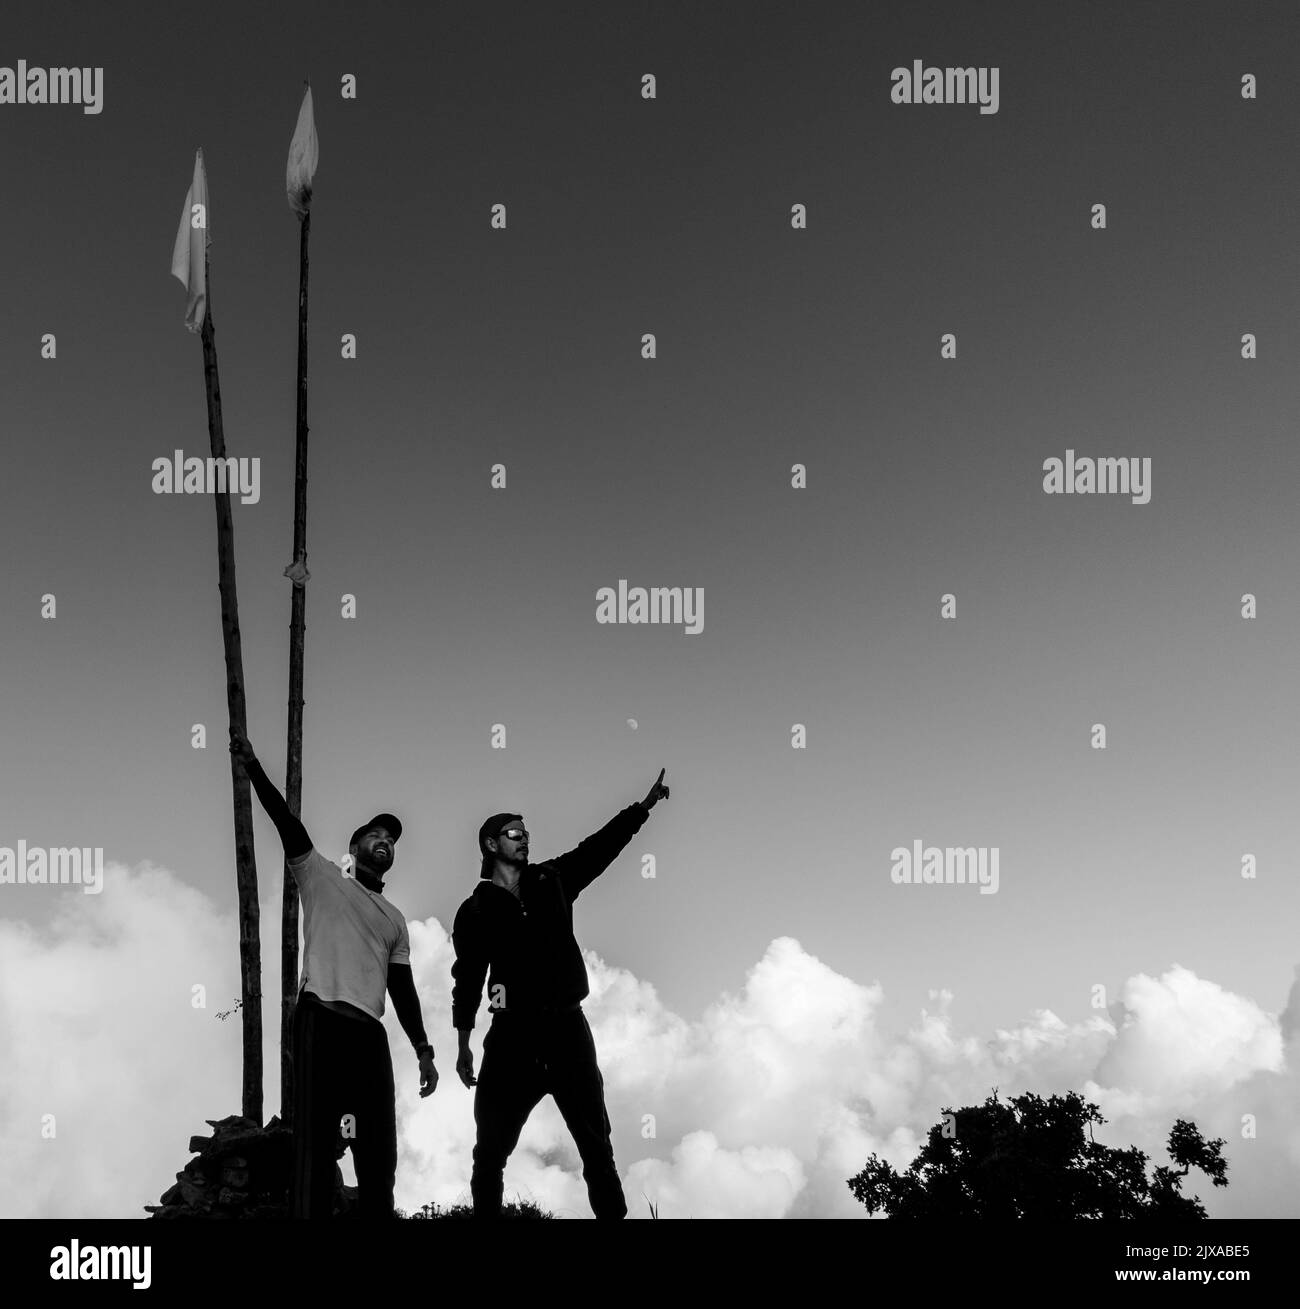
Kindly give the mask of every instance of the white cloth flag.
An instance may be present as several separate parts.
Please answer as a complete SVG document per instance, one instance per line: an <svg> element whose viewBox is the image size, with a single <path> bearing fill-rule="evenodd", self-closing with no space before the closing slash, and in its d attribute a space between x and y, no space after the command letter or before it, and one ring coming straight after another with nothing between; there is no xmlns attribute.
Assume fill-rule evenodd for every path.
<svg viewBox="0 0 1300 1309"><path fill-rule="evenodd" d="M201 330L206 312L206 281L205 264L206 248L210 241L209 231L210 215L206 178L202 152L200 148L196 153L193 180L187 195L173 250L171 271L184 285L189 295L185 324L192 333Z"/></svg>
<svg viewBox="0 0 1300 1309"><path fill-rule="evenodd" d="M303 99L289 151L286 172L286 187L289 204L294 213L301 218L307 214L312 194L312 181L318 164L318 142L315 128L311 90L308 86Z"/></svg>

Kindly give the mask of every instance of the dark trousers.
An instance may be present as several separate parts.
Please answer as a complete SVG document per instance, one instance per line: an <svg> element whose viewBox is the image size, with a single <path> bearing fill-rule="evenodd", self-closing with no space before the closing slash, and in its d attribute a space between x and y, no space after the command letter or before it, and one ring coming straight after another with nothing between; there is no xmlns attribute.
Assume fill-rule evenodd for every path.
<svg viewBox="0 0 1300 1309"><path fill-rule="evenodd" d="M499 1217L503 1190L503 1170L530 1113L546 1094L551 1094L578 1149L592 1209L597 1218L624 1218L627 1210L611 1144L611 1124L605 1108L603 1079L597 1064L595 1044L585 1015L577 1008L538 1016L498 1011L486 1036L474 1103L477 1139L473 1154L471 1188L475 1217Z"/></svg>
<svg viewBox="0 0 1300 1309"><path fill-rule="evenodd" d="M290 1213L295 1218L332 1217L340 1121L345 1114L353 1117L355 1136L343 1138L351 1146L357 1181L358 1214L363 1217L393 1218L396 1159L395 1093L391 1058L385 1029L378 1020L362 1021L325 1008L310 991L300 994L294 1014L293 1055L295 1073L293 1140L295 1150Z"/></svg>

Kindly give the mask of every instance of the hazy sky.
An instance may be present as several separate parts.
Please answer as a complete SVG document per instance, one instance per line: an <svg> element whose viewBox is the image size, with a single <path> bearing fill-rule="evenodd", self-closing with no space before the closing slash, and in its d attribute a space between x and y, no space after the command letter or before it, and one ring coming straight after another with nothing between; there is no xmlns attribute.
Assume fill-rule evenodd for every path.
<svg viewBox="0 0 1300 1309"><path fill-rule="evenodd" d="M1251 1014L1240 1073L1277 1069L1300 907L1295 821L1300 562L1296 539L1296 67L1300 38L1294 6L846 4L465 4L403 8L36 5L8 5L0 64L102 66L104 109L0 105L0 367L5 475L0 481L0 845L102 846L109 862L175 874L158 930L205 932L236 905L214 521L210 497L153 494L153 459L208 451L201 350L168 264L197 146L205 150L211 199L211 292L230 454L261 458L261 501L233 507L250 736L274 781L284 783L299 229L284 199L284 163L305 76L312 78L321 151L313 204L304 822L328 856L377 808L403 817L390 898L435 938L476 883L478 823L498 809L524 813L538 859L569 848L666 773L673 794L577 908L578 939L708 1042L711 1014L774 969L773 1007L823 994L792 959L854 991L880 984L872 1023L900 1041L941 989L958 1040L991 1042L1044 1009L1082 1031L1100 1018L1090 988L1189 976ZM103 916L151 984L116 1021L141 1023L159 996L188 994L200 956L127 925L71 888L0 887L0 926L17 940L73 943ZM915 842L1000 849L1000 889L892 884L891 849ZM1044 495L1042 462L1066 453L1151 459L1152 498ZM1000 108L891 103L891 69L925 63L1000 68ZM628 583L704 589L704 629L596 624L596 591ZM268 1094L277 1058L279 842L258 809ZM1300 1213L1300 1144L1294 1162L1238 1213ZM450 1052L443 955L420 966L433 1042ZM633 1097L614 1121L620 1166L680 1144L636 1140ZM780 1131L741 1117L724 1147L774 1148ZM234 925L210 955L238 979ZM912 1080L915 1132L939 1116ZM1202 1092L1162 1085L1158 1116ZM1215 1033L1191 1024L1176 1048L1213 1046Z"/></svg>

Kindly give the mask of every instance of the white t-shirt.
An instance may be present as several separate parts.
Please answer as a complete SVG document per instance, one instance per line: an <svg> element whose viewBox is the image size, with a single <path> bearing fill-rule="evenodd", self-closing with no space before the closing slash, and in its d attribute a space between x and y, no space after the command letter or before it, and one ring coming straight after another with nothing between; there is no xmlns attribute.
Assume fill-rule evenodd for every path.
<svg viewBox="0 0 1300 1309"><path fill-rule="evenodd" d="M304 944L300 991L309 990L322 1000L346 1002L381 1020L384 1013L388 963L410 963L408 928L403 915L380 894L367 890L355 876L345 876L340 865L328 861L315 849L288 864L298 884L303 908Z"/></svg>

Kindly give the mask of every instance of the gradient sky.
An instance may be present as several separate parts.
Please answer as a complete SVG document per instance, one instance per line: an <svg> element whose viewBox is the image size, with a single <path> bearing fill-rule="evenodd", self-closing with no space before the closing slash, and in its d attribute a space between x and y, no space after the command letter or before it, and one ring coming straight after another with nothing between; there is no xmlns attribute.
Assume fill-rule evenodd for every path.
<svg viewBox="0 0 1300 1309"><path fill-rule="evenodd" d="M963 1027L986 1033L1042 1008L1083 1023L1092 987L1180 965L1276 1013L1297 963L1298 476L1295 7L917 4L465 4L405 8L36 5L8 5L0 63L103 65L105 110L0 106L0 391L3 395L0 844L103 846L111 861L160 864L233 911L233 855L213 509L208 497L152 494L153 459L208 451L201 355L168 261L197 146L204 148L211 196L211 289L229 453L262 458L261 503L233 506L250 737L276 784L284 783L298 244L283 171L304 75L312 78L321 151L313 204L304 822L328 856L380 807L405 820L389 893L408 918L449 920L477 878L476 827L496 809L525 814L537 859L569 848L666 773L673 794L577 910L578 939L694 1017L786 935L840 975L884 986L886 1024L905 1025L943 987ZM890 849L913 842L1001 847L1000 893L890 883ZM1043 495L1041 461L1066 451L1153 460L1152 501ZM1000 110L891 104L890 69L912 62L1000 66ZM596 624L595 593L618 583L704 588L704 631ZM51 888L3 887L0 915L42 928L59 902ZM262 920L268 1065L278 1025L278 921ZM279 844L256 811L262 895L278 904ZM939 359L940 333L958 334L958 360ZM488 488L492 463L508 465L509 490ZM341 333L358 335L358 360L339 359ZM42 333L58 335L58 361L39 359ZM1109 749L1089 748L1091 723L1107 724ZM1260 597L1257 620L1238 616L1244 591ZM1239 97L1243 72L1259 77L1259 100ZM508 230L489 229L492 204L508 205ZM789 488L793 462L808 465L808 490ZM494 722L507 724L509 749L488 748ZM1245 331L1258 334L1259 359L1239 358ZM1258 880L1239 877L1242 852L1258 856ZM807 205L808 230L790 230L791 204ZM659 358L640 358L641 333L656 333Z"/></svg>

